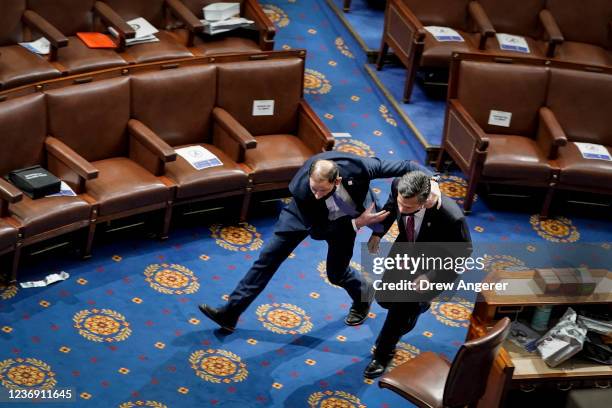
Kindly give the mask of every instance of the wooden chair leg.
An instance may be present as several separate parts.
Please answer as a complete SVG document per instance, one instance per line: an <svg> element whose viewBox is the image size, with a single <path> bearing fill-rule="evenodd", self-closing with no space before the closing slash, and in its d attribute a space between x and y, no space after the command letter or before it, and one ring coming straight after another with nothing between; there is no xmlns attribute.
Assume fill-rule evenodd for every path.
<svg viewBox="0 0 612 408"><path fill-rule="evenodd" d="M252 192L252 188L248 186L244 196L240 213L240 222L245 222L248 216Z"/></svg>
<svg viewBox="0 0 612 408"><path fill-rule="evenodd" d="M22 247L21 243L18 243L13 253L12 266L11 268L10 283L16 283L17 279L18 268L21 255L21 247Z"/></svg>
<svg viewBox="0 0 612 408"><path fill-rule="evenodd" d="M467 214L471 213L471 209L476 191L478 184L480 174L476 172L472 172L468 181L468 185L463 207L464 207L464 213Z"/></svg>
<svg viewBox="0 0 612 408"><path fill-rule="evenodd" d="M446 156L446 153L443 146L440 149L436 163L436 170L439 172L443 170L444 164L444 160Z"/></svg>
<svg viewBox="0 0 612 408"><path fill-rule="evenodd" d="M409 103L413 89L416 76L417 67L415 63L412 67L407 67L406 81L405 82L403 97L403 103Z"/></svg>
<svg viewBox="0 0 612 408"><path fill-rule="evenodd" d="M384 65L384 59L385 59L388 52L389 47L387 43L386 43L383 38L381 45L378 55L376 63L376 69L380 71L381 70L383 65Z"/></svg>
<svg viewBox="0 0 612 408"><path fill-rule="evenodd" d="M89 259L93 255L91 255L94 238L95 237L96 223L92 221L86 230L86 235L84 244L82 248L82 259Z"/></svg>
<svg viewBox="0 0 612 408"><path fill-rule="evenodd" d="M172 202L168 202L165 209L163 218L163 222L159 238L160 240L164 240L168 239L170 224L172 216Z"/></svg>
<svg viewBox="0 0 612 408"><path fill-rule="evenodd" d="M550 207L551 205L555 190L554 187L555 187L552 183L547 190L546 195L544 199L543 205L541 209L540 216L539 215L540 220L544 220L548 218L549 214Z"/></svg>
<svg viewBox="0 0 612 408"><path fill-rule="evenodd" d="M343 11L346 12L350 11L350 8L352 0L344 0L343 5Z"/></svg>

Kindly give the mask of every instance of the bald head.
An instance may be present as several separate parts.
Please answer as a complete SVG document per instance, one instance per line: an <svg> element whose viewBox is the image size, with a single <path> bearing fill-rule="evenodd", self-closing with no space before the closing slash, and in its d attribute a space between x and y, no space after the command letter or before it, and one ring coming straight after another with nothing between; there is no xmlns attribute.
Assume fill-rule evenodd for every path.
<svg viewBox="0 0 612 408"><path fill-rule="evenodd" d="M339 172L337 164L335 162L328 160L316 160L311 165L309 169L309 183L311 191L317 200L326 198L333 192L335 187L341 182L341 177L339 177Z"/></svg>

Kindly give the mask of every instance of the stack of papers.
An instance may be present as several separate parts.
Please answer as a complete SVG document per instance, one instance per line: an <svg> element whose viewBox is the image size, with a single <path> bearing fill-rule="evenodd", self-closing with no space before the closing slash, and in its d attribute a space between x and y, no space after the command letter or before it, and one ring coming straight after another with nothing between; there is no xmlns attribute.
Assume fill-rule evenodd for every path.
<svg viewBox="0 0 612 408"><path fill-rule="evenodd" d="M135 37L130 39L126 39L126 45L128 46L137 44L155 42L159 42L159 40L154 34L158 33L159 31L145 19L140 17L127 21L127 24L131 26L136 32ZM119 36L116 30L112 27L108 27L109 32L113 35L117 37Z"/></svg>
<svg viewBox="0 0 612 408"><path fill-rule="evenodd" d="M504 34L505 33L500 33L496 35L501 50L521 52L524 53L530 53L529 47L524 37L516 35Z"/></svg>
<svg viewBox="0 0 612 408"><path fill-rule="evenodd" d="M59 192L54 194L48 195L45 197L72 197L76 196L76 194L70 187L70 186L63 181L61 181L60 191Z"/></svg>
<svg viewBox="0 0 612 408"><path fill-rule="evenodd" d="M588 159L596 159L608 161L612 161L612 157L610 153L606 147L602 145L588 143L574 142L574 143L581 153L583 158Z"/></svg>
<svg viewBox="0 0 612 408"><path fill-rule="evenodd" d="M175 151L178 155L182 157L192 165L196 170L200 170L212 167L221 166L224 164L214 154L203 147L198 145L176 149Z"/></svg>
<svg viewBox="0 0 612 408"><path fill-rule="evenodd" d="M25 42L17 43L21 46L25 48L31 52L42 55L47 55L50 51L50 42L46 38L42 37L37 40L29 42Z"/></svg>
<svg viewBox="0 0 612 408"><path fill-rule="evenodd" d="M210 35L213 35L221 33L230 31L238 28L251 26L255 22L241 17L232 17L227 19L219 21L214 21L201 20L204 26L204 32Z"/></svg>
<svg viewBox="0 0 612 408"><path fill-rule="evenodd" d="M448 27L434 26L426 26L425 29L434 37L436 41L441 42L464 42L463 38L457 31L452 29Z"/></svg>

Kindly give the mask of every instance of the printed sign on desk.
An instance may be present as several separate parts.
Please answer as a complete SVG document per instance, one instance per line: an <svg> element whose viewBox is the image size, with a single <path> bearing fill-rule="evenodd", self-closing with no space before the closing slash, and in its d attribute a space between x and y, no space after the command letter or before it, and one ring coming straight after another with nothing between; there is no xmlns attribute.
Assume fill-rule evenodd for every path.
<svg viewBox="0 0 612 408"><path fill-rule="evenodd" d="M501 33L496 35L501 50L510 51L514 51L524 53L530 53L529 47L524 37L520 36Z"/></svg>
<svg viewBox="0 0 612 408"><path fill-rule="evenodd" d="M597 144L574 142L574 143L581 153L584 159L597 159L609 161L612 161L612 158L609 151L605 146Z"/></svg>
<svg viewBox="0 0 612 408"><path fill-rule="evenodd" d="M182 157L188 162L197 170L201 170L207 168L219 166L224 165L213 153L201 146L196 145L177 149L175 149L176 153Z"/></svg>
<svg viewBox="0 0 612 408"><path fill-rule="evenodd" d="M252 116L274 116L274 108L275 100L254 100L253 105Z"/></svg>
<svg viewBox="0 0 612 408"><path fill-rule="evenodd" d="M434 26L426 26L425 29L434 37L436 41L441 42L464 42L463 38L457 31L452 29L448 27Z"/></svg>
<svg viewBox="0 0 612 408"><path fill-rule="evenodd" d="M491 125L505 127L510 127L511 118L513 113L503 111L491 110L489 115L488 124Z"/></svg>

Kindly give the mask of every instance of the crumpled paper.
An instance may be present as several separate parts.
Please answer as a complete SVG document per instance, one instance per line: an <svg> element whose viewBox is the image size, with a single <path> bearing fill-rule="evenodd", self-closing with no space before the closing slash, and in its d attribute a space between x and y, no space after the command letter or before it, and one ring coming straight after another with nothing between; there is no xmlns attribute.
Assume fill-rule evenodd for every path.
<svg viewBox="0 0 612 408"><path fill-rule="evenodd" d="M66 280L71 276L66 272L63 271L59 273L55 273L48 275L42 280L37 281L21 282L20 285L23 288L44 287L56 282Z"/></svg>
<svg viewBox="0 0 612 408"><path fill-rule="evenodd" d="M587 332L587 328L577 320L577 314L572 308L568 308L563 316L556 325L537 341L537 349L545 363L551 367L555 367L567 360L577 353L582 350Z"/></svg>

